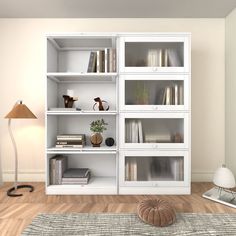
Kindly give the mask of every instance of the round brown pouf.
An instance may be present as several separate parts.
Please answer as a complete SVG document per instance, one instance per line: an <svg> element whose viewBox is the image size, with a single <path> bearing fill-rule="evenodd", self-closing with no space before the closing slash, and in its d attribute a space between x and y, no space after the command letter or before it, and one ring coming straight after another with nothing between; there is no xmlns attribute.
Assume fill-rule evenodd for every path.
<svg viewBox="0 0 236 236"><path fill-rule="evenodd" d="M175 222L176 217L175 215L175 211L171 205L167 201L159 199L147 199L142 201L141 201L138 206L137 210L139 218L146 223L157 226L164 227L162 226L167 226Z"/></svg>

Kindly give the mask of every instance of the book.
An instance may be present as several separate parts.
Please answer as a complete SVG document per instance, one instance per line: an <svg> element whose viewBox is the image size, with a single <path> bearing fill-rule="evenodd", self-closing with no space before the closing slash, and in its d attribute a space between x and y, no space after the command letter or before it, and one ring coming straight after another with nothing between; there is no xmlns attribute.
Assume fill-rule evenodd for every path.
<svg viewBox="0 0 236 236"><path fill-rule="evenodd" d="M97 53L97 66L96 66L98 74L99 73L101 73L105 71L105 51L103 50L98 50Z"/></svg>
<svg viewBox="0 0 236 236"><path fill-rule="evenodd" d="M90 172L88 172L85 177L77 178L78 177L71 178L63 177L62 180L62 184L88 184L90 177Z"/></svg>
<svg viewBox="0 0 236 236"><path fill-rule="evenodd" d="M85 134L61 134L56 136L57 140L85 140Z"/></svg>
<svg viewBox="0 0 236 236"><path fill-rule="evenodd" d="M110 48L108 50L108 72L116 72L116 49Z"/></svg>
<svg viewBox="0 0 236 236"><path fill-rule="evenodd" d="M70 168L66 170L63 175L63 178L81 178L86 176L90 171L88 168Z"/></svg>
<svg viewBox="0 0 236 236"><path fill-rule="evenodd" d="M87 72L89 73L94 72L96 72L96 56L97 56L96 52L91 52L90 55L88 66Z"/></svg>
<svg viewBox="0 0 236 236"><path fill-rule="evenodd" d="M179 103L179 95L178 86L176 83L174 86L174 105L178 105Z"/></svg>
<svg viewBox="0 0 236 236"><path fill-rule="evenodd" d="M179 87L179 96L178 94L179 100L179 104L182 105L184 104L184 92L183 87L181 84Z"/></svg>
<svg viewBox="0 0 236 236"><path fill-rule="evenodd" d="M171 105L172 103L172 88L170 87L166 87L166 95L165 93L166 96L165 101L165 105Z"/></svg>
<svg viewBox="0 0 236 236"><path fill-rule="evenodd" d="M69 141L65 140L61 140L59 141L58 142L57 140L56 145L83 145L83 141L81 140L67 140Z"/></svg>
<svg viewBox="0 0 236 236"><path fill-rule="evenodd" d="M50 176L50 184L55 185L61 184L61 182L62 176L67 167L68 163L67 156L59 155L55 155L57 156L52 157L49 162Z"/></svg>
<svg viewBox="0 0 236 236"><path fill-rule="evenodd" d="M167 67L168 67L168 51L166 48L164 51L164 66Z"/></svg>
<svg viewBox="0 0 236 236"><path fill-rule="evenodd" d="M54 147L59 148L83 148L84 145L75 145L71 144L65 145L56 144L56 146Z"/></svg>
<svg viewBox="0 0 236 236"><path fill-rule="evenodd" d="M163 65L163 51L161 48L159 51L159 67L162 67Z"/></svg>
<svg viewBox="0 0 236 236"><path fill-rule="evenodd" d="M108 50L109 49L105 48L104 53L104 71L105 73L109 72L108 69Z"/></svg>
<svg viewBox="0 0 236 236"><path fill-rule="evenodd" d="M125 165L125 179L126 181L130 181L130 173L129 168L130 170L130 164L128 160L126 160Z"/></svg>
<svg viewBox="0 0 236 236"><path fill-rule="evenodd" d="M56 163L56 167L58 171L57 179L56 180L56 184L61 184L62 180L62 177L64 172L67 168L67 157L65 156L61 156L57 158Z"/></svg>
<svg viewBox="0 0 236 236"><path fill-rule="evenodd" d="M139 143L143 143L143 135L142 124L141 120L138 120L138 131Z"/></svg>

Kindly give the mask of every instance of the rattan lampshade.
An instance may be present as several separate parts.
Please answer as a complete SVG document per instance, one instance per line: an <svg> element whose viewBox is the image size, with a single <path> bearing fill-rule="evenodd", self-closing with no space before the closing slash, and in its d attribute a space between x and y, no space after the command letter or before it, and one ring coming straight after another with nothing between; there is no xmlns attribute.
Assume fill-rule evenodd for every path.
<svg viewBox="0 0 236 236"><path fill-rule="evenodd" d="M21 104L16 104L13 108L5 117L5 118L12 119L31 118L35 119L37 118L29 109L26 105L22 104L22 102L19 103Z"/></svg>

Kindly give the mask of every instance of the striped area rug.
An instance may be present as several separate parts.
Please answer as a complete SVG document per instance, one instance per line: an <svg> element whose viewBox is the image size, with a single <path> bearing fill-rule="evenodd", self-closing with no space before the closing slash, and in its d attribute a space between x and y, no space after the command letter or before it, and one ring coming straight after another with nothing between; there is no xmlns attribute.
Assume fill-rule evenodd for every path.
<svg viewBox="0 0 236 236"><path fill-rule="evenodd" d="M155 236L153 235L162 236L199 236L197 235L206 236L227 236L236 235L236 214L210 214L188 213L181 213L177 214L177 221L171 226L161 228L148 225L142 222L137 215L128 213L126 214L97 213L93 214L81 213L74 213L72 214L39 214L25 230L22 234L22 236L30 235L57 236L85 235L102 236L123 236L130 235L128 236L142 235Z"/></svg>

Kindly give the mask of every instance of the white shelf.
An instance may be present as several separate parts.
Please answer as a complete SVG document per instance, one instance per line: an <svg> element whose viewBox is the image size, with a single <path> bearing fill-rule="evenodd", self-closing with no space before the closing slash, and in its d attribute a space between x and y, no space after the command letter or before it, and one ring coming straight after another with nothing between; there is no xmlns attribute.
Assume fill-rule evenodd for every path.
<svg viewBox="0 0 236 236"><path fill-rule="evenodd" d="M50 148L47 148L47 154L82 154L80 153L87 154L116 154L117 152L117 147L115 146L110 147L106 146L96 147L88 146L86 146L82 148L58 148L54 147Z"/></svg>
<svg viewBox="0 0 236 236"><path fill-rule="evenodd" d="M75 194L117 194L117 190L116 179L115 177L92 177L87 185L51 185L47 186L47 194L70 194L68 195Z"/></svg>
<svg viewBox="0 0 236 236"><path fill-rule="evenodd" d="M117 73L83 73L65 72L57 72L53 73L47 73L47 77L59 83L63 83L80 82L115 82L115 78L117 75Z"/></svg>
<svg viewBox="0 0 236 236"><path fill-rule="evenodd" d="M47 113L47 115L117 115L117 111L113 110L105 111L88 111L90 110L84 111L85 110L79 111L67 111L63 110L59 111L48 110Z"/></svg>

